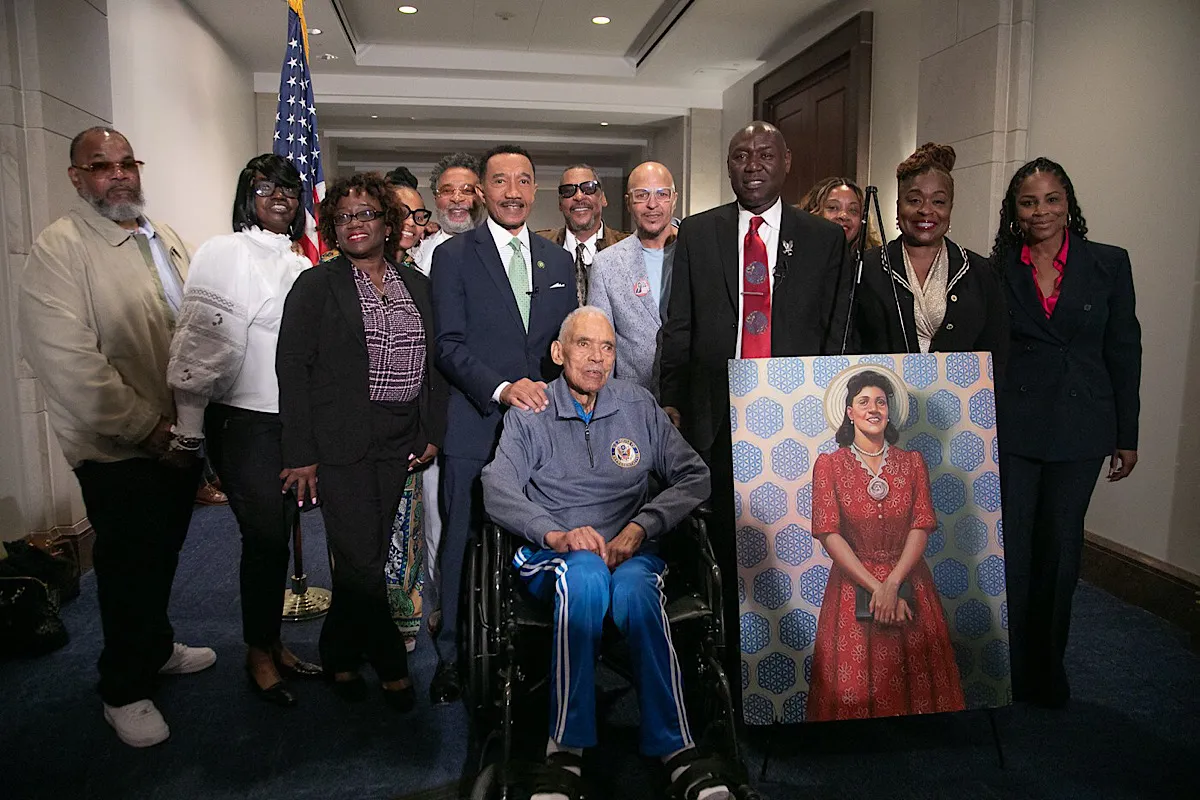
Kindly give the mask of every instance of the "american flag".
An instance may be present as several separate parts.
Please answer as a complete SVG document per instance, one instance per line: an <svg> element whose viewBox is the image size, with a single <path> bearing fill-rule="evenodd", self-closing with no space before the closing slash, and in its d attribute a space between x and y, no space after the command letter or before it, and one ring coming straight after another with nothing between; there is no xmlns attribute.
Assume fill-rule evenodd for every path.
<svg viewBox="0 0 1200 800"><path fill-rule="evenodd" d="M318 235L316 224L317 206L325 195L325 185L318 140L316 112L308 62L307 29L304 17L303 0L288 0L288 40L282 67L273 142L273 152L290 160L300 172L303 185L301 196L307 219L305 236L300 243L305 253L314 264L318 261L323 248Z"/></svg>

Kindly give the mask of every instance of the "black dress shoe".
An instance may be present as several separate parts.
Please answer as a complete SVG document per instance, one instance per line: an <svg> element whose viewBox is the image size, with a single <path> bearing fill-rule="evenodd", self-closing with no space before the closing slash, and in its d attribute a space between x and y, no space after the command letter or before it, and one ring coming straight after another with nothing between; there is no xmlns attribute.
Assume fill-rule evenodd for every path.
<svg viewBox="0 0 1200 800"><path fill-rule="evenodd" d="M349 680L335 680L331 673L327 673L329 682L335 693L344 700L352 702L360 702L365 700L367 695L366 683L361 675L356 674L354 678Z"/></svg>
<svg viewBox="0 0 1200 800"><path fill-rule="evenodd" d="M386 704L392 709L400 713L406 713L410 711L415 707L416 701L416 694L415 687L411 682L409 686L399 689L383 689L383 693Z"/></svg>
<svg viewBox="0 0 1200 800"><path fill-rule="evenodd" d="M308 679L318 679L324 677L324 671L322 667L316 664L298 659L295 663L290 665L277 661L276 664L277 668L281 674L291 678Z"/></svg>
<svg viewBox="0 0 1200 800"><path fill-rule="evenodd" d="M282 680L278 681L270 686L265 688L260 686L252 673L247 669L247 677L253 693L265 702L283 707L290 707L295 706L297 701L295 695L290 691Z"/></svg>
<svg viewBox="0 0 1200 800"><path fill-rule="evenodd" d="M430 685L430 694L431 702L436 705L452 703L460 699L462 693L456 666L443 663L439 665Z"/></svg>

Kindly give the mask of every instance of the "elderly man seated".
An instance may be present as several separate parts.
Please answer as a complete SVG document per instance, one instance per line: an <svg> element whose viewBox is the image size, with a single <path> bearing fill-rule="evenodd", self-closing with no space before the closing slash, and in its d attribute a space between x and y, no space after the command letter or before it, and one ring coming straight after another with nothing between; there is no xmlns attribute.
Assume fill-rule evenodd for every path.
<svg viewBox="0 0 1200 800"><path fill-rule="evenodd" d="M579 793L582 749L596 744L594 667L604 622L609 613L631 649L640 703L642 753L662 758L681 798L709 800L731 796L722 781L699 767L682 698L682 678L665 615L662 576L666 565L656 552L658 539L677 525L709 495L709 469L673 426L648 391L635 384L609 378L615 360L615 334L602 310L584 305L567 316L550 353L564 373L546 387L550 402L543 412L509 409L494 460L482 472L484 506L493 521L528 540L513 559L521 578L533 596L554 604L554 638L547 779L536 789L535 800L555 800ZM651 472L665 488L651 497Z"/></svg>

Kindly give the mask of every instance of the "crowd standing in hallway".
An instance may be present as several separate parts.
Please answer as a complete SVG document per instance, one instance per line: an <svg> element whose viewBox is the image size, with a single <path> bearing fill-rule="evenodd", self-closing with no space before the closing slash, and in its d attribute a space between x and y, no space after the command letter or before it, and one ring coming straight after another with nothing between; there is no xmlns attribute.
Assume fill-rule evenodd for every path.
<svg viewBox="0 0 1200 800"><path fill-rule="evenodd" d="M991 351L999 417L1014 698L1049 706L1066 704L1071 692L1063 664L1087 506L1106 457L1109 481L1124 479L1136 465L1141 346L1128 253L1092 242L1072 183L1061 165L1040 157L1018 169L1004 198L990 260L951 241L954 149L926 143L896 168L898 239L857 252L865 196L851 179L835 176L815 186L801 211L780 198L792 156L776 127L755 121L731 137L726 162L735 202L676 220L676 181L664 165L650 161L631 170L623 198L633 230L627 235L602 223L608 200L595 168L579 163L562 173L558 191L564 227L541 235L527 226L537 187L534 159L522 147L502 143L480 156L452 153L437 162L430 179L436 208L426 210L408 170L350 175L333 183L319 211L321 234L334 256L312 267L293 245L303 231L299 173L284 159L266 154L251 160L238 178L230 232L206 242L192 255L168 226L146 217L135 150L116 130L90 127L72 141L68 174L80 200L34 244L18 297L22 351L42 384L55 433L78 478L95 536L95 566L105 641L99 664L102 712L123 742L140 748L166 740L169 730L153 701L158 674L195 672L215 662L213 650L175 643L166 605L201 474L199 451L205 445L242 531L240 587L250 690L275 705L295 704L287 678L323 676L348 701L369 696L361 664L371 664L388 705L405 712L417 701L404 642L424 617L439 658L429 691L435 704L462 696L463 564L486 512L530 540L529 565L577 551L641 553L642 540L627 531L650 498L592 524L576 514L546 515L552 530L527 531L532 468L511 475L534 435L562 443L562 416L588 423L614 392L665 424L671 459L711 476L709 527L724 581L724 623L735 639L739 624L727 359L862 353ZM333 563L333 604L320 636L320 667L298 658L280 641L280 603L295 516L320 504ZM551 736L548 754L592 742L575 717ZM640 463L618 439L596 442L606 471ZM849 558L843 579L880 592L888 576L856 570ZM646 752L668 756L691 743L685 726ZM413 603L401 615L389 606L386 572ZM423 489L423 516L400 509L417 484ZM903 597L884 590L885 617L903 616ZM822 697L825 717L841 717L833 691ZM739 650L729 647L725 670L739 675ZM620 559L609 565L615 610ZM532 591L559 605L550 581ZM721 796L718 781L696 789L705 798ZM888 408L888 387L878 386L871 396ZM539 508L563 500L557 485ZM662 531L641 519L644 539ZM668 492L681 476L661 475Z"/></svg>

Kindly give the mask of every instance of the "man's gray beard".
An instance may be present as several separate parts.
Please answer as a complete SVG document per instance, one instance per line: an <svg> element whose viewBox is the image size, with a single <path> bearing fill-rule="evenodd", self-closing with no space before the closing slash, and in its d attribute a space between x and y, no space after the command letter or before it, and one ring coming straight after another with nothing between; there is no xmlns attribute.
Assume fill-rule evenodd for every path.
<svg viewBox="0 0 1200 800"><path fill-rule="evenodd" d="M139 189L136 200L131 202L109 203L101 197L87 194L81 196L102 216L117 223L126 222L136 220L143 216L145 199L143 192Z"/></svg>
<svg viewBox="0 0 1200 800"><path fill-rule="evenodd" d="M435 215L440 228L449 234L454 235L465 233L479 226L485 218L487 212L481 203L476 202L472 205L468 220L462 223L453 223L439 208Z"/></svg>

